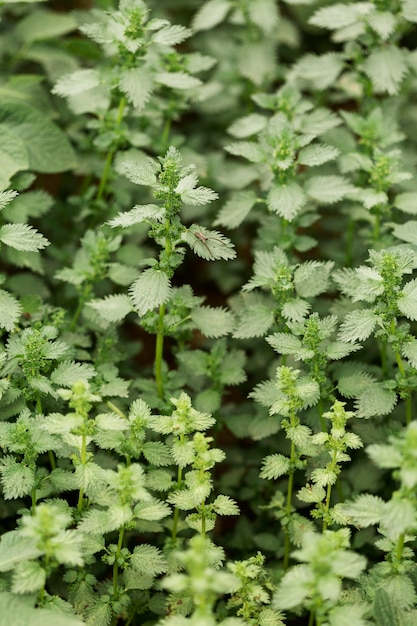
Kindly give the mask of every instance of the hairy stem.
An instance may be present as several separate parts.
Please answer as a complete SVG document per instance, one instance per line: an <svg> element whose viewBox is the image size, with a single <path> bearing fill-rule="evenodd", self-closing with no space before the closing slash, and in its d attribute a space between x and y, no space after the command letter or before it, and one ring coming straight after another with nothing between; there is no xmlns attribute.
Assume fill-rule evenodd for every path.
<svg viewBox="0 0 417 626"><path fill-rule="evenodd" d="M288 569L289 561L290 543L289 526L291 514L291 509L293 486L294 469L295 459L295 445L292 440L291 444L290 465L291 467L289 475L289 479L287 491L286 510L285 508L286 515L285 538L284 562L283 566L285 571Z"/></svg>
<svg viewBox="0 0 417 626"><path fill-rule="evenodd" d="M171 537L172 546L174 547L176 543L178 527L179 517L179 511L178 507L175 507L174 512L173 519L173 523ZM177 482L177 488L180 489L182 485L182 467L178 467Z"/></svg>
<svg viewBox="0 0 417 626"><path fill-rule="evenodd" d="M86 465L87 459L87 450L86 435L85 426L84 426L82 434L81 448L80 453L80 460L82 465ZM84 492L83 488L80 488L77 506L77 510L79 513L82 511L83 505Z"/></svg>
<svg viewBox="0 0 417 626"><path fill-rule="evenodd" d="M115 556L115 560L113 564L113 597L117 600L119 593L118 583L119 565L118 560L120 556L123 545L125 529L126 528L122 527L119 532L119 536L118 540L117 549Z"/></svg>
<svg viewBox="0 0 417 626"><path fill-rule="evenodd" d="M107 154L105 163L100 181L96 198L97 201L101 200L103 196L111 168L115 151L115 147L112 147ZM123 95L120 100L117 114L115 126L115 131L119 128L123 117L123 113L126 105L126 100Z"/></svg>
<svg viewBox="0 0 417 626"><path fill-rule="evenodd" d="M155 356L154 372L158 396L162 399L164 396L164 391L162 371L163 357L164 333L164 319L166 307L163 303L159 308L158 323L158 328L156 337Z"/></svg>

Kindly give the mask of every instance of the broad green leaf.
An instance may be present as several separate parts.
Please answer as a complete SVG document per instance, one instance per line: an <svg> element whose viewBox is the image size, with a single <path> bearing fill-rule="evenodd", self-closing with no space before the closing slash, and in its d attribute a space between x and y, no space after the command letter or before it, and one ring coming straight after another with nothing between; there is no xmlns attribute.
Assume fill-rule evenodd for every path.
<svg viewBox="0 0 417 626"><path fill-rule="evenodd" d="M194 31L208 30L214 27L223 21L232 6L230 0L207 0L200 8L194 17L192 23L192 27Z"/></svg>
<svg viewBox="0 0 417 626"><path fill-rule="evenodd" d="M326 262L314 261L307 261L299 266L294 273L294 283L297 293L300 297L307 298L313 297L327 290L330 274L333 268L334 263L330 261Z"/></svg>
<svg viewBox="0 0 417 626"><path fill-rule="evenodd" d="M367 386L363 392L357 396L355 403L355 408L358 417L368 418L373 416L388 415L393 409L397 402L397 397L395 392L389 389L385 389L381 383L374 383L373 385Z"/></svg>
<svg viewBox="0 0 417 626"><path fill-rule="evenodd" d="M338 337L339 341L353 343L366 340L372 333L377 323L378 318L375 312L371 309L351 311L345 317L341 325Z"/></svg>
<svg viewBox="0 0 417 626"><path fill-rule="evenodd" d="M277 591L273 597L272 604L273 608L282 610L294 608L302 604L305 599L310 593L311 586L313 585L314 575L310 568L305 565L298 565L293 567L285 574L278 587Z"/></svg>
<svg viewBox="0 0 417 626"><path fill-rule="evenodd" d="M127 177L132 182L137 185L152 186L156 183L157 179L156 177L157 167L154 161L148 158L139 157L136 159L123 159L118 161L116 168L119 173ZM157 205L137 205L143 207L148 207L155 206Z"/></svg>
<svg viewBox="0 0 417 626"><path fill-rule="evenodd" d="M127 295L123 294L113 294L101 299L96 299L88 302L88 306L95 310L104 320L110 323L118 322L124 319L133 309L131 301Z"/></svg>
<svg viewBox="0 0 417 626"><path fill-rule="evenodd" d="M165 86L173 89L184 90L195 89L201 86L203 84L199 79L184 72L179 71L177 72L163 72L157 73L154 77L154 81Z"/></svg>
<svg viewBox="0 0 417 626"><path fill-rule="evenodd" d="M119 87L122 92L126 94L128 100L133 106L139 110L142 110L149 100L151 96L154 86L154 82L146 69L141 67L137 68L134 68L123 71L119 81Z"/></svg>
<svg viewBox="0 0 417 626"><path fill-rule="evenodd" d="M220 225L231 229L236 228L243 222L257 201L257 196L253 191L249 190L250 191L240 191L233 194L220 211L214 223L215 226Z"/></svg>
<svg viewBox="0 0 417 626"><path fill-rule="evenodd" d="M378 525L383 515L385 505L385 501L378 496L369 494L361 494L352 502L343 503L339 505L344 515L348 516L352 521L351 523L363 528L373 525Z"/></svg>
<svg viewBox="0 0 417 626"><path fill-rule="evenodd" d="M0 327L10 332L12 332L22 312L22 307L20 303L10 294L4 290L0 290Z"/></svg>
<svg viewBox="0 0 417 626"><path fill-rule="evenodd" d="M257 163L262 161L266 158L260 147L256 142L246 141L241 141L226 145L224 149L235 156L239 156L244 158L251 162Z"/></svg>
<svg viewBox="0 0 417 626"><path fill-rule="evenodd" d="M300 185L294 181L288 182L290 183L279 185L273 185L267 196L267 205L270 210L289 221L292 221L307 202L307 197Z"/></svg>
<svg viewBox="0 0 417 626"><path fill-rule="evenodd" d="M369 621L364 616L368 609L366 605L359 606L354 604L344 603L343 606L338 606L330 609L328 616L328 622L329 626L369 626ZM393 623L389 626L395 626ZM378 625L382 626L382 624Z"/></svg>
<svg viewBox="0 0 417 626"><path fill-rule="evenodd" d="M171 293L171 289L170 280L167 274L160 269L150 268L143 271L139 278L132 284L129 290L129 294L139 315L143 315L149 311L163 304L169 300Z"/></svg>
<svg viewBox="0 0 417 626"><path fill-rule="evenodd" d="M145 520L154 521L162 519L167 516L171 514L171 509L165 502L160 502L156 501L152 501L140 503L135 506L134 513L137 518Z"/></svg>
<svg viewBox="0 0 417 626"><path fill-rule="evenodd" d="M379 467L385 469L394 469L402 466L403 460L401 452L398 449L391 445L385 444L372 444L366 448L366 452L378 468Z"/></svg>
<svg viewBox="0 0 417 626"><path fill-rule="evenodd" d="M68 615L53 609L47 609L35 608L29 603L25 601L25 596L17 596L8 592L0 592L0 604L1 608L0 621L0 626L10 626L11 623L14 626L85 626L85 622L74 616Z"/></svg>
<svg viewBox="0 0 417 626"><path fill-rule="evenodd" d="M355 189L348 179L341 176L317 176L308 180L305 187L307 194L315 200L327 204L332 204L341 200L356 190Z"/></svg>
<svg viewBox="0 0 417 626"><path fill-rule="evenodd" d="M391 12L385 11L373 11L366 16L366 21L372 29L380 36L382 40L386 41L395 30L397 26L397 16Z"/></svg>
<svg viewBox="0 0 417 626"><path fill-rule="evenodd" d="M26 105L13 103L2 103L0 107L0 129L4 126L22 140L28 155L28 169L44 173L55 173L68 170L74 167L76 163L76 157L66 135L52 122L45 115ZM24 166L19 169L26 169Z"/></svg>
<svg viewBox="0 0 417 626"><path fill-rule="evenodd" d="M50 242L41 234L37 230L26 224L6 224L0 228L0 242L17 250L31 252L35 252L48 246Z"/></svg>
<svg viewBox="0 0 417 626"><path fill-rule="evenodd" d="M344 65L343 56L340 54L331 52L322 55L308 54L302 57L294 66L293 71L296 77L308 81L313 89L318 90L325 89L334 85L342 70Z"/></svg>
<svg viewBox="0 0 417 626"><path fill-rule="evenodd" d="M198 307L192 311L191 318L197 327L206 337L215 338L227 335L231 333L234 327L235 320L233 314L229 310L219 307L213 308L215 307L202 306L204 307Z"/></svg>
<svg viewBox="0 0 417 626"><path fill-rule="evenodd" d="M224 495L218 495L212 504L213 509L217 515L239 515L240 511L238 506L234 500L228 496Z"/></svg>
<svg viewBox="0 0 417 626"><path fill-rule="evenodd" d="M267 124L267 118L263 115L253 113L237 120L227 129L230 134L235 137L239 139L243 139L252 135L256 134L265 128Z"/></svg>
<svg viewBox="0 0 417 626"><path fill-rule="evenodd" d="M0 541L0 571L4 572L12 570L17 563L34 559L41 555L42 553L36 546L36 541L32 538L23 537L19 531L10 531L2 535Z"/></svg>
<svg viewBox="0 0 417 626"><path fill-rule="evenodd" d="M397 606L395 604L382 586L381 586L376 589L374 599L373 610L378 626L401 626L401 622Z"/></svg>
<svg viewBox="0 0 417 626"><path fill-rule="evenodd" d="M416 512L411 502L407 500L394 497L388 502L384 506L382 518L380 523L380 527L382 531L387 537L393 541L399 540L400 535L415 528L417 520Z"/></svg>
<svg viewBox="0 0 417 626"><path fill-rule="evenodd" d="M161 45L168 46L173 46L177 45L181 43L191 36L192 32L190 29L180 25L167 25L162 28L155 33L152 37L152 41Z"/></svg>
<svg viewBox="0 0 417 626"><path fill-rule="evenodd" d="M387 93L390 95L394 95L398 93L401 82L408 71L408 67L405 59L404 52L392 45L374 49L371 53L363 65L364 70L371 80L376 93Z"/></svg>
<svg viewBox="0 0 417 626"><path fill-rule="evenodd" d="M295 298L287 302L286 302L282 308L282 315L286 320L294 322L302 322L305 317L308 313L312 306L307 301L300 298Z"/></svg>
<svg viewBox="0 0 417 626"><path fill-rule="evenodd" d="M96 375L96 371L92 365L85 363L80 363L70 360L65 360L56 367L51 374L51 381L56 385L67 387L71 387L77 382L82 380L87 381Z"/></svg>
<svg viewBox="0 0 417 626"><path fill-rule="evenodd" d="M361 349L361 345L355 345L351 343L347 343L340 341L333 341L326 346L325 353L328 359L333 360L338 360L343 358L347 356L353 352L357 351Z"/></svg>
<svg viewBox="0 0 417 626"><path fill-rule="evenodd" d="M231 241L220 232L203 227L193 223L189 228L185 230L182 236L183 238L193 251L197 255L207 260L217 260L221 259L228 260L236 258L236 252Z"/></svg>
<svg viewBox="0 0 417 626"><path fill-rule="evenodd" d="M303 348L301 340L294 336L288 333L278 333L266 337L266 341L280 354L297 354L301 352Z"/></svg>
<svg viewBox="0 0 417 626"><path fill-rule="evenodd" d="M76 29L78 25L74 16L69 13L59 12L42 9L35 9L26 15L18 24L15 30L16 36L26 44L45 39L62 36Z"/></svg>
<svg viewBox="0 0 417 626"><path fill-rule="evenodd" d="M236 338L240 339L264 336L268 331L274 322L275 317L274 312L267 303L259 302L253 302L245 307L243 314L240 316L236 325L236 329L233 335Z"/></svg>
<svg viewBox="0 0 417 626"><path fill-rule="evenodd" d="M53 93L62 97L76 96L77 95L95 88L100 85L100 75L98 71L93 69L82 69L63 75L57 82L52 90Z"/></svg>
<svg viewBox="0 0 417 626"><path fill-rule="evenodd" d="M417 320L417 279L413 279L407 283L400 293L397 302L398 309L409 319L414 321Z"/></svg>
<svg viewBox="0 0 417 626"><path fill-rule="evenodd" d="M358 3L348 5L341 3L337 3L318 9L309 20L309 23L315 26L332 30L348 27L358 21L360 17L365 15L374 9L371 2L356 2Z"/></svg>
<svg viewBox="0 0 417 626"><path fill-rule="evenodd" d="M262 462L262 468L260 472L260 478L271 480L276 479L281 476L285 474L289 471L290 467L290 459L286 457L281 454L273 454L264 458Z"/></svg>
<svg viewBox="0 0 417 626"><path fill-rule="evenodd" d="M1 191L0 194L0 211L4 210L7 206L18 194L18 192L13 190L8 190L10 191Z"/></svg>
<svg viewBox="0 0 417 626"><path fill-rule="evenodd" d="M402 12L405 19L411 22L417 23L417 6L415 2L415 0L402 0Z"/></svg>
<svg viewBox="0 0 417 626"><path fill-rule="evenodd" d="M148 441L143 444L142 452L147 461L153 465L158 466L156 467L171 465L173 462L173 458L171 454L170 449L167 445L160 441Z"/></svg>
<svg viewBox="0 0 417 626"><path fill-rule="evenodd" d="M132 553L129 563L135 569L141 572L154 576L166 572L168 568L168 565L165 558L159 549L154 546L147 544L142 544L135 547Z"/></svg>
<svg viewBox="0 0 417 626"><path fill-rule="evenodd" d="M408 341L402 346L402 355L409 361L413 368L417 369L417 341L414 337Z"/></svg>
<svg viewBox="0 0 417 626"><path fill-rule="evenodd" d="M0 154L0 188L4 189L9 186L11 177L18 172L24 170L29 169L29 155L24 142L14 128L9 128L7 124L0 123L0 140L2 147Z"/></svg>
<svg viewBox="0 0 417 626"><path fill-rule="evenodd" d="M408 214L417 215L417 192L405 192L397 195L396 196L394 201L395 207L403 211Z"/></svg>
<svg viewBox="0 0 417 626"><path fill-rule="evenodd" d="M330 161L334 161L340 152L337 148L324 144L313 144L301 150L298 157L298 163L309 166L317 166Z"/></svg>
<svg viewBox="0 0 417 626"><path fill-rule="evenodd" d="M269 36L277 30L279 23L280 17L275 0L252 0L248 5L248 14L251 21L262 31L268 36Z"/></svg>

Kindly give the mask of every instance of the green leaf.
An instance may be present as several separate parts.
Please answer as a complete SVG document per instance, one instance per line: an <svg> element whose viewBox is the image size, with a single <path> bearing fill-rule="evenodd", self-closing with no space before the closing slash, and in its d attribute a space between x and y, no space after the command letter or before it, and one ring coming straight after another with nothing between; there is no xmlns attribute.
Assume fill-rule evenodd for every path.
<svg viewBox="0 0 417 626"><path fill-rule="evenodd" d="M93 366L85 363L80 363L70 360L65 360L56 367L51 374L51 381L56 385L66 387L70 387L80 380L87 381L95 376L96 372Z"/></svg>
<svg viewBox="0 0 417 626"><path fill-rule="evenodd" d="M372 11L373 7L371 3L364 2L362 3L357 3L358 7L354 4L348 5L341 3L337 3L318 9L309 20L309 23L315 26L332 30L348 27L356 23L363 16Z"/></svg>
<svg viewBox="0 0 417 626"><path fill-rule="evenodd" d="M50 242L41 234L37 230L26 224L6 224L0 228L0 241L4 244L21 251L35 252L48 246Z"/></svg>
<svg viewBox="0 0 417 626"><path fill-rule="evenodd" d="M19 562L14 570L12 578L12 592L18 594L24 594L38 591L44 587L46 579L46 572L38 561Z"/></svg>
<svg viewBox="0 0 417 626"><path fill-rule="evenodd" d="M410 501L396 497L395 497L385 504L383 514L380 524L381 531L390 539L393 541L397 541L402 534L414 529L417 521L415 509Z"/></svg>
<svg viewBox="0 0 417 626"><path fill-rule="evenodd" d="M151 96L154 86L154 82L146 69L140 67L126 70L123 71L119 81L119 87L122 92L126 94L128 101L136 108L140 111L145 107Z"/></svg>
<svg viewBox="0 0 417 626"><path fill-rule="evenodd" d="M362 528L368 527L372 525L378 525L383 515L385 504L384 500L378 496L369 494L361 494L352 502L343 503L338 506L342 509L342 513L350 518L352 523Z"/></svg>
<svg viewBox="0 0 417 626"><path fill-rule="evenodd" d="M23 140L19 136L15 130L10 128L5 124L0 123L0 139L2 147L0 154L0 188L4 189L9 186L11 177L18 172L29 168L29 155Z"/></svg>
<svg viewBox="0 0 417 626"><path fill-rule="evenodd" d="M83 626L86 624L76 617L64 614L53 609L41 609L32 607L30 602L25 601L25 596L17 596L8 592L0 592L0 604L1 608L0 623L1 626L9 626L11 623L14 626Z"/></svg>
<svg viewBox="0 0 417 626"><path fill-rule="evenodd" d="M374 383L371 385L367 386L363 392L358 395L355 404L355 409L357 412L357 416L367 418L379 415L388 415L393 409L397 402L397 397L394 391L384 388L382 383Z"/></svg>
<svg viewBox="0 0 417 626"><path fill-rule="evenodd" d="M401 623L397 606L393 602L383 587L378 587L375 592L374 598L373 611L378 626L401 626Z"/></svg>
<svg viewBox="0 0 417 626"><path fill-rule="evenodd" d="M234 500L228 496L224 495L218 495L214 501L211 506L213 507L214 512L218 515L239 515L240 511L238 506Z"/></svg>
<svg viewBox="0 0 417 626"><path fill-rule="evenodd" d="M266 336L266 341L270 344L273 349L280 354L290 354L295 355L300 354L303 350L303 346L301 340L294 336L288 333L275 333L267 337ZM311 354L314 356L314 353Z"/></svg>
<svg viewBox="0 0 417 626"><path fill-rule="evenodd" d="M135 547L130 558L130 565L139 572L153 576L166 572L168 568L167 561L159 549L154 546L147 544L142 544Z"/></svg>
<svg viewBox="0 0 417 626"><path fill-rule="evenodd" d="M413 279L407 283L400 293L398 297L397 304L398 308L404 316L413 321L417 320L417 279Z"/></svg>
<svg viewBox="0 0 417 626"><path fill-rule="evenodd" d="M154 78L155 82L157 82L165 86L173 89L184 90L195 89L201 86L202 82L197 78L184 72L178 71L176 72L162 72L155 74Z"/></svg>
<svg viewBox="0 0 417 626"><path fill-rule="evenodd" d="M298 163L309 166L318 166L329 161L335 160L340 153L340 151L335 147L324 144L313 144L301 150L298 157Z"/></svg>
<svg viewBox="0 0 417 626"><path fill-rule="evenodd" d="M52 11L41 9L33 10L19 22L14 32L21 41L28 44L41 40L64 35L76 29L78 23L72 14Z"/></svg>
<svg viewBox="0 0 417 626"><path fill-rule="evenodd" d="M87 305L96 311L106 322L113 323L121 321L133 310L132 303L126 294L113 294L101 299L97 299L90 301Z"/></svg>
<svg viewBox="0 0 417 626"><path fill-rule="evenodd" d="M411 22L417 23L417 7L414 0L402 0L402 9L403 17L407 20Z"/></svg>
<svg viewBox="0 0 417 626"><path fill-rule="evenodd" d="M257 196L253 191L249 190L250 191L240 191L233 194L222 208L213 224L216 225L221 225L231 229L236 228L243 222L257 201Z"/></svg>
<svg viewBox="0 0 417 626"><path fill-rule="evenodd" d="M417 192L403 192L405 193L397 194L394 201L395 207L405 212L406 213L416 215L417 213Z"/></svg>
<svg viewBox="0 0 417 626"><path fill-rule="evenodd" d="M233 314L226 308L202 306L193 310L191 314L191 319L197 327L206 337L215 338L227 335L231 333L234 327L235 322Z"/></svg>
<svg viewBox="0 0 417 626"><path fill-rule="evenodd" d="M258 163L263 161L265 157L260 147L257 143L248 141L241 141L226 145L224 149L234 156L238 156L242 157L251 162Z"/></svg>
<svg viewBox="0 0 417 626"><path fill-rule="evenodd" d="M4 290L0 290L0 327L10 332L14 330L16 324L19 318L22 313L22 307L20 303L10 294Z"/></svg>
<svg viewBox="0 0 417 626"><path fill-rule="evenodd" d="M173 464L173 458L170 451L169 447L162 442L158 441L155 442L149 441L144 443L142 450L143 454L147 461L153 465L158 466L167 466Z"/></svg>
<svg viewBox="0 0 417 626"><path fill-rule="evenodd" d="M315 261L307 261L299 266L294 273L294 283L297 293L300 297L307 298L313 297L327 290L330 274L333 268L334 264L332 261L325 262Z"/></svg>
<svg viewBox="0 0 417 626"><path fill-rule="evenodd" d="M276 479L279 477L288 473L290 468L290 459L289 459L281 454L272 454L264 458L262 462L262 468L260 472L260 478L271 480Z"/></svg>
<svg viewBox="0 0 417 626"><path fill-rule="evenodd" d="M7 205L18 195L18 192L13 190L8 190L10 191L1 191L0 194L0 211L4 210Z"/></svg>
<svg viewBox="0 0 417 626"><path fill-rule="evenodd" d="M56 173L68 170L76 166L76 158L74 152L65 134L43 114L26 105L14 103L1 103L0 108L0 128L6 126L8 131L14 134L24 144L28 157L28 169L44 173Z"/></svg>
<svg viewBox="0 0 417 626"><path fill-rule="evenodd" d="M417 369L417 341L414 337L403 344L401 352L404 357L408 359L409 362L413 368Z"/></svg>
<svg viewBox="0 0 417 626"><path fill-rule="evenodd" d="M180 194L182 202L187 205L194 206L199 206L207 204L218 198L218 193L209 188L202 186L196 187L197 181L197 173L191 173L181 179L175 189L176 193Z"/></svg>
<svg viewBox="0 0 417 626"><path fill-rule="evenodd" d="M269 303L258 302L254 301L246 306L240 316L236 325L236 329L233 335L236 338L240 339L264 336L268 331L274 322L275 317L274 312L268 304Z"/></svg>
<svg viewBox="0 0 417 626"><path fill-rule="evenodd" d="M0 572L6 572L12 570L17 563L34 559L41 555L43 553L36 547L36 543L35 539L23 537L19 531L10 531L2 535L0 541Z"/></svg>
<svg viewBox="0 0 417 626"><path fill-rule="evenodd" d="M355 191L354 186L350 183L348 179L341 176L317 176L308 180L305 187L307 194L317 201L326 204L332 204L339 201L348 196Z"/></svg>
<svg viewBox="0 0 417 626"><path fill-rule="evenodd" d="M0 478L3 489L3 496L5 500L14 499L30 494L35 484L35 470L22 463L18 463L13 456L5 456L1 459L0 472Z"/></svg>
<svg viewBox="0 0 417 626"><path fill-rule="evenodd" d="M339 332L338 339L343 342L353 343L366 340L372 333L379 319L373 309L365 310L356 310L348 313L345 317Z"/></svg>
<svg viewBox="0 0 417 626"><path fill-rule="evenodd" d="M166 25L155 33L152 37L152 41L161 45L166 46L173 46L177 45L181 43L191 36L192 33L190 29L180 25Z"/></svg>
<svg viewBox="0 0 417 626"><path fill-rule="evenodd" d="M231 241L220 232L213 230L209 230L204 227L193 224L183 232L182 237L193 251L197 255L207 260L219 260L221 259L228 260L236 258L236 252Z"/></svg>
<svg viewBox="0 0 417 626"><path fill-rule="evenodd" d="M171 294L171 287L169 278L167 274L161 270L153 268L149 268L142 272L140 276L131 286L129 290L129 294L138 313L142 315L168 301Z"/></svg>
<svg viewBox="0 0 417 626"><path fill-rule="evenodd" d="M170 515L171 511L170 507L164 502L153 501L140 503L135 506L134 513L136 517L143 520L154 521L162 519Z"/></svg>
<svg viewBox="0 0 417 626"><path fill-rule="evenodd" d="M397 27L398 18L394 14L387 11L373 11L367 16L366 21L373 30L380 36L382 40L386 41L390 37Z"/></svg>
<svg viewBox="0 0 417 626"><path fill-rule="evenodd" d="M200 8L194 17L192 23L192 27L194 31L209 30L222 22L226 16L232 5L229 0L207 0Z"/></svg>
<svg viewBox="0 0 417 626"><path fill-rule="evenodd" d="M292 221L307 202L307 197L300 185L294 181L288 182L290 183L279 185L273 185L267 195L267 204L269 209L289 221Z"/></svg>
<svg viewBox="0 0 417 626"><path fill-rule="evenodd" d="M303 565L299 565L290 569L284 576L280 583L277 591L274 595L272 602L272 607L278 609L291 609L301 605L310 592L310 589L313 582L313 574L308 566Z"/></svg>
<svg viewBox="0 0 417 626"><path fill-rule="evenodd" d="M387 93L390 95L394 95L398 93L401 82L408 71L408 67L404 56L404 52L395 46L387 46L373 50L363 65L363 69L372 81L375 93Z"/></svg>
<svg viewBox="0 0 417 626"><path fill-rule="evenodd" d="M235 121L231 126L227 129L230 134L239 139L243 139L250 136L258 133L266 127L267 123L267 118L263 115L252 113Z"/></svg>
<svg viewBox="0 0 417 626"><path fill-rule="evenodd" d="M326 89L334 84L342 71L344 64L343 55L332 52L320 55L308 54L304 56L294 65L293 70L295 76L308 82L314 90L319 90Z"/></svg>

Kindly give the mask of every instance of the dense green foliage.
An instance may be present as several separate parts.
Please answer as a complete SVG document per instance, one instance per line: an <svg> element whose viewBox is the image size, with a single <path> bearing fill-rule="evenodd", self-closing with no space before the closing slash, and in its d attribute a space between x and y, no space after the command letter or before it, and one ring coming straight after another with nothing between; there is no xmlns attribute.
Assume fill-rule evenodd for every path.
<svg viewBox="0 0 417 626"><path fill-rule="evenodd" d="M0 138L0 285L0 626L245 626L413 626L417 620L417 324L417 0L105 0L71 2L3 0L0 4Z"/></svg>

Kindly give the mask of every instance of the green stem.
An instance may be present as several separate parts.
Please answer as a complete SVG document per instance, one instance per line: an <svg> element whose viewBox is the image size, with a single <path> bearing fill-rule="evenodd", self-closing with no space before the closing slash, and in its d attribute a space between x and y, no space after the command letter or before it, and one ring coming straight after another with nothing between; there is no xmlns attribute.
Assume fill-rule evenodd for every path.
<svg viewBox="0 0 417 626"><path fill-rule="evenodd" d="M318 403L318 410L321 428L322 432L327 432L326 422L324 417L323 416L324 411L323 402L321 396L320 397Z"/></svg>
<svg viewBox="0 0 417 626"><path fill-rule="evenodd" d="M206 535L206 522L205 507L205 503L203 502L201 506L202 511L201 512L202 517L201 518L202 524L202 528L201 533L204 538Z"/></svg>
<svg viewBox="0 0 417 626"><path fill-rule="evenodd" d="M413 418L412 405L412 400L411 396L409 396L405 399L406 407L406 423L408 426L411 422Z"/></svg>
<svg viewBox="0 0 417 626"><path fill-rule="evenodd" d="M380 215L379 210L375 215L375 221L373 231L373 240L375 246L378 243L379 239L380 229Z"/></svg>
<svg viewBox="0 0 417 626"><path fill-rule="evenodd" d="M86 436L85 427L83 428L81 445L80 458L81 464L85 466L87 461L87 449ZM83 488L80 488L77 506L77 512L81 513L83 506L84 491Z"/></svg>
<svg viewBox="0 0 417 626"><path fill-rule="evenodd" d="M330 506L331 494L332 488L332 484L328 483L327 487L324 513L322 531L323 532L327 529L328 521L327 523ZM338 451L334 450L330 467L330 471L333 472L336 470L337 464L337 452Z"/></svg>
<svg viewBox="0 0 417 626"><path fill-rule="evenodd" d="M100 181L96 198L97 201L101 200L103 196L107 182L111 167L115 151L115 147L113 147L108 152ZM123 116L124 109L126 104L126 99L123 95L120 100L116 120L115 129L117 130L121 123Z"/></svg>
<svg viewBox="0 0 417 626"><path fill-rule="evenodd" d="M161 142L162 148L161 152L165 152L168 146L168 141L171 128L171 120L169 117L165 122L164 127L161 138Z"/></svg>
<svg viewBox="0 0 417 626"><path fill-rule="evenodd" d="M401 562L403 557L403 553L405 538L405 533L401 533L401 534L398 540L396 553L396 557L399 563L400 562Z"/></svg>
<svg viewBox="0 0 417 626"><path fill-rule="evenodd" d="M164 396L164 392L162 371L163 357L164 333L164 319L166 307L163 303L159 308L158 323L158 327L156 339L154 372L158 396L162 399Z"/></svg>
<svg viewBox="0 0 417 626"><path fill-rule="evenodd" d="M385 343L384 342L381 346L381 364L382 372L385 378L388 374L387 357L387 347Z"/></svg>
<svg viewBox="0 0 417 626"><path fill-rule="evenodd" d="M119 532L119 536L118 540L117 549L115 556L115 560L113 564L113 593L114 599L118 599L119 594L118 591L118 579L119 567L118 560L120 556L123 545L125 529L126 528L122 527Z"/></svg>
<svg viewBox="0 0 417 626"><path fill-rule="evenodd" d="M175 507L174 512L173 519L173 523L171 537L171 542L173 547L174 547L176 543L178 527L179 517L179 511L178 507ZM177 485L178 489L181 488L182 484L182 467L178 467L177 481Z"/></svg>
<svg viewBox="0 0 417 626"><path fill-rule="evenodd" d="M287 491L286 510L285 543L284 558L284 562L283 566L285 571L288 569L289 561L290 543L289 526L291 514L291 509L293 486L294 469L295 459L295 445L293 441L291 443L290 465L291 469L290 469L288 486Z"/></svg>
<svg viewBox="0 0 417 626"><path fill-rule="evenodd" d="M37 501L36 493L36 489L34 486L31 491L31 496L32 504L31 509L32 515L34 515L36 507Z"/></svg>
<svg viewBox="0 0 417 626"><path fill-rule="evenodd" d="M126 414L120 409L111 401L107 401L106 404L110 409L121 417L127 420L128 418Z"/></svg>
<svg viewBox="0 0 417 626"><path fill-rule="evenodd" d="M311 610L310 613L309 619L308 626L313 626L314 624L315 614L313 610Z"/></svg>

